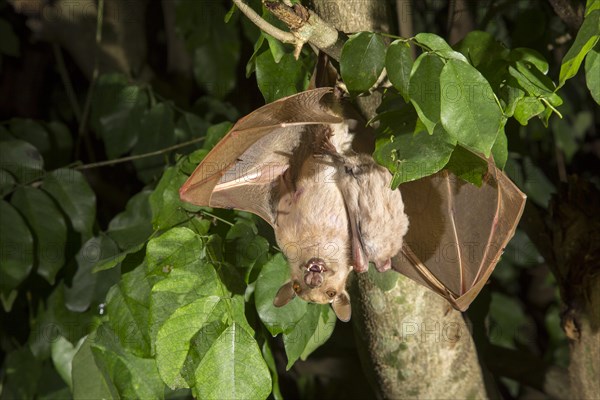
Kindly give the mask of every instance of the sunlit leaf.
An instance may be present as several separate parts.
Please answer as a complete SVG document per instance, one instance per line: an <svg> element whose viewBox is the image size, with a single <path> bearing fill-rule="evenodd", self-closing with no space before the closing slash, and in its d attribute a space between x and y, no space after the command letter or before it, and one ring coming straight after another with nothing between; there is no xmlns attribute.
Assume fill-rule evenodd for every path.
<svg viewBox="0 0 600 400"><path fill-rule="evenodd" d="M586 76L586 83L589 90L596 103L600 105L600 44L597 44L588 54L586 58L585 68Z"/></svg>
<svg viewBox="0 0 600 400"><path fill-rule="evenodd" d="M568 51L563 58L559 78L559 87L563 86L566 81L576 75L582 62L589 51L595 46L599 39L600 33L600 10L595 10L588 13L581 26L573 43Z"/></svg>
<svg viewBox="0 0 600 400"><path fill-rule="evenodd" d="M195 389L198 398L266 399L271 391L271 377L256 341L242 328L235 323L222 333L202 360L196 371L196 381L197 385ZM212 377L208 381L206 377Z"/></svg>
<svg viewBox="0 0 600 400"><path fill-rule="evenodd" d="M436 55L429 53L425 53L418 57L413 66L411 74L409 90L410 95L410 99L416 110L420 119L426 127L428 132L432 134L436 126L440 121L441 96L440 75L444 67L444 62Z"/></svg>
<svg viewBox="0 0 600 400"><path fill-rule="evenodd" d="M410 46L406 41L396 40L390 44L386 52L385 67L390 81L403 97L407 103L409 100L409 90L410 74L412 69L413 63L412 55Z"/></svg>
<svg viewBox="0 0 600 400"><path fill-rule="evenodd" d="M289 278L289 270L286 262L281 254L277 254L268 263L264 265L256 282L255 297L256 308L260 318L272 335L276 335L285 332L291 332L306 312L307 308L307 303L298 299L294 299L284 307L277 308L273 304L276 294L279 289Z"/></svg>
<svg viewBox="0 0 600 400"><path fill-rule="evenodd" d="M488 156L494 143L503 118L502 113L492 90L487 80L474 68L468 64L454 60L449 60L444 67L440 76L440 83L442 88L441 101L441 123L449 135L457 139L460 144Z"/></svg>

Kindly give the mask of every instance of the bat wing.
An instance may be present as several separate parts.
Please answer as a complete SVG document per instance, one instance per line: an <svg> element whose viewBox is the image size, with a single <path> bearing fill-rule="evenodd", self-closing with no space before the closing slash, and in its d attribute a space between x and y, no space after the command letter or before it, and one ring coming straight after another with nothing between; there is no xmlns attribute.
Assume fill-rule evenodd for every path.
<svg viewBox="0 0 600 400"><path fill-rule="evenodd" d="M488 280L509 241L513 235L524 208L526 197L506 175L489 162L488 171L480 188L462 181L446 170L424 179L404 184L400 188L410 224L401 253L393 259L393 268L444 297L458 310L465 311Z"/></svg>
<svg viewBox="0 0 600 400"><path fill-rule="evenodd" d="M231 130L208 154L180 189L180 199L198 205L242 210L255 213L274 226L276 217L272 203L272 193L276 188L279 176L289 168L290 156L302 143L304 127L311 124L332 124L342 122L342 118L331 111L333 88L320 88L299 93L265 105L238 121Z"/></svg>

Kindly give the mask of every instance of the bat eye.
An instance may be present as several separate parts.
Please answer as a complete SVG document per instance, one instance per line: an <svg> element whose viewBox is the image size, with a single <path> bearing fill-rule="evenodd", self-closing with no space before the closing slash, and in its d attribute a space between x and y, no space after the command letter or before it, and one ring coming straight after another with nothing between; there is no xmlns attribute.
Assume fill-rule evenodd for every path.
<svg viewBox="0 0 600 400"><path fill-rule="evenodd" d="M296 294L297 292L297 294L301 292L301 287L298 283L294 283L293 285L293 289Z"/></svg>
<svg viewBox="0 0 600 400"><path fill-rule="evenodd" d="M326 293L329 298L331 298L335 297L336 293L336 291L334 290L330 290L326 291Z"/></svg>

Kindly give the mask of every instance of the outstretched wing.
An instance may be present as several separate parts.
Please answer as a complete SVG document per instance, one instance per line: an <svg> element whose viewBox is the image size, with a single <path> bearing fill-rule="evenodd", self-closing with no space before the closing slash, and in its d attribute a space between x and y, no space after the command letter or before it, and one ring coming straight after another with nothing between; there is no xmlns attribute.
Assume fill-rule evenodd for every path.
<svg viewBox="0 0 600 400"><path fill-rule="evenodd" d="M401 253L393 259L393 268L434 291L448 300L456 309L464 311L479 293L493 271L508 242L513 235L524 208L526 197L506 175L489 162L488 171L481 187L464 182L448 171L444 170L430 177L400 185L406 212L411 222Z"/></svg>
<svg viewBox="0 0 600 400"><path fill-rule="evenodd" d="M238 121L231 130L208 154L180 189L180 196L182 200L198 205L225 208L232 208L251 212L258 215L273 225L276 219L272 199L272 191L276 189L278 178L290 166L290 155L301 145L305 125L315 124L333 124L342 122L342 118L332 112L333 88L320 88L299 93L265 105Z"/></svg>

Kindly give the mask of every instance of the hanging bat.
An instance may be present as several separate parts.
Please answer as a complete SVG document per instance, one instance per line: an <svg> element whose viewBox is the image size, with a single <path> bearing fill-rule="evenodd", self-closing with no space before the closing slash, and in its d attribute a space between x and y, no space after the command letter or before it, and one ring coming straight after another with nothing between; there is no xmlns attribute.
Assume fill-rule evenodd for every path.
<svg viewBox="0 0 600 400"><path fill-rule="evenodd" d="M296 295L308 301L331 304L339 320L348 321L351 314L349 296L344 288L350 271L365 272L372 261L379 272L393 268L443 296L457 309L465 310L488 279L505 245L512 236L523 209L524 196L503 173L490 164L483 188L461 182L446 171L425 179L401 186L401 190L390 190L391 173L373 161L371 155L354 153L351 125L330 87L306 91L271 103L242 118L205 158L180 189L181 199L197 205L239 209L257 214L273 227L277 241L289 263L292 278L279 289L274 301L275 306L284 306ZM451 260L446 254L453 245L457 254ZM475 249L477 242L486 244Z"/></svg>

